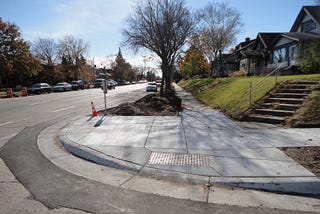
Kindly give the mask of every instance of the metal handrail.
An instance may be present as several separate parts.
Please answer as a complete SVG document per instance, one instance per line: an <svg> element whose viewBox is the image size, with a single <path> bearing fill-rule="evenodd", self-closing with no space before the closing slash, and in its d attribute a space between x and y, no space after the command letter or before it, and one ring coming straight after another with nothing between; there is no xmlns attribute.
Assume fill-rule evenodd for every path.
<svg viewBox="0 0 320 214"><path fill-rule="evenodd" d="M276 68L262 79L257 82L257 83L252 86L252 81L250 81L250 87L246 90L245 94L247 94L249 90L250 93L249 96L250 94L249 99L249 106L251 106L252 98L252 90L259 85L267 78L275 73L276 73L275 84L277 84L277 71L281 68L283 67L281 66L277 66Z"/></svg>

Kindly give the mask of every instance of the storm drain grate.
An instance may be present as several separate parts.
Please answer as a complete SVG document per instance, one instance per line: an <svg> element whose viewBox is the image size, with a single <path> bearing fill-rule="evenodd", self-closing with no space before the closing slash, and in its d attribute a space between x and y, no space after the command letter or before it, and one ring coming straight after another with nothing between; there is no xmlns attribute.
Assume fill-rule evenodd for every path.
<svg viewBox="0 0 320 214"><path fill-rule="evenodd" d="M185 165L194 166L201 166L210 167L211 164L214 158L208 155L200 154L195 154L175 153L168 153L156 152L152 152L149 159L148 164L155 165L170 165L181 166Z"/></svg>

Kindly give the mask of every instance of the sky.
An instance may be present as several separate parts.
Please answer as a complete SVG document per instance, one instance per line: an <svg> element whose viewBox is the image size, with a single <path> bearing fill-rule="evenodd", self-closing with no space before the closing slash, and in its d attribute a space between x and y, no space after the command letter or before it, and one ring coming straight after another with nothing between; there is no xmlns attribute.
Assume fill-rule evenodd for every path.
<svg viewBox="0 0 320 214"><path fill-rule="evenodd" d="M137 0L0 0L0 16L3 21L8 21L15 24L19 27L23 39L31 42L38 38L51 38L57 41L64 38L67 35L73 35L75 38L82 39L89 44L89 50L86 56L87 59L94 59L95 63L99 67L105 63L107 58L113 58L117 54L120 47L124 58L134 66L138 66L142 64L145 55L149 55L151 53L143 52L136 54L120 46L123 41L122 33L125 18L129 15ZM210 2L227 2L229 6L237 9L240 13L244 24L237 38L237 43L241 42L247 37L254 39L259 32L288 32L302 7L308 5L314 5L314 0L217 0L213 1L205 0L185 0L187 6L192 10L196 10L204 7Z"/></svg>

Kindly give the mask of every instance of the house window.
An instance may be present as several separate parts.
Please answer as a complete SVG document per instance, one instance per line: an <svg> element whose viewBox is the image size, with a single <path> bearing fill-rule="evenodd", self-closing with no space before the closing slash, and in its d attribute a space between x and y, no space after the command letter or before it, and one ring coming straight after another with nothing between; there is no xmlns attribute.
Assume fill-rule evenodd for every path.
<svg viewBox="0 0 320 214"><path fill-rule="evenodd" d="M294 60L296 57L298 52L298 48L297 45L293 45L289 47L289 58L290 60Z"/></svg>
<svg viewBox="0 0 320 214"><path fill-rule="evenodd" d="M310 21L307 21L301 24L301 31L304 32L308 32L312 31L316 29L316 23L312 20L308 20Z"/></svg>
<svg viewBox="0 0 320 214"><path fill-rule="evenodd" d="M286 57L286 49L284 46L283 48L277 49L273 51L273 63L279 63L284 61Z"/></svg>

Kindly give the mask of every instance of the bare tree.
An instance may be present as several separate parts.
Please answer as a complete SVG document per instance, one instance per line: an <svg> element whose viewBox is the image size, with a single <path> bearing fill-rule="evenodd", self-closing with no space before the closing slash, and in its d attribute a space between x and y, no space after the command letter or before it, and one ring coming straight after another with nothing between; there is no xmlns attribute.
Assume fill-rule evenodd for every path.
<svg viewBox="0 0 320 214"><path fill-rule="evenodd" d="M39 81L47 81L52 84L56 81L56 65L55 65L57 58L57 45L55 41L53 39L49 38L38 38L36 39L35 39L31 46L33 48L31 48L33 56L40 60L42 65L42 68L38 75Z"/></svg>
<svg viewBox="0 0 320 214"><path fill-rule="evenodd" d="M65 68L67 70L72 70L73 72L73 79L78 81L79 77L79 72L83 65L85 65L85 60L84 55L87 53L88 49L88 44L86 43L81 39L75 39L73 36L69 35L70 36L65 36L65 38L64 39L59 41L58 48L58 55L60 59L62 64Z"/></svg>
<svg viewBox="0 0 320 214"><path fill-rule="evenodd" d="M35 57L44 61L49 65L53 65L55 62L57 58L57 46L56 42L52 39L48 38L37 38L32 44L32 52Z"/></svg>
<svg viewBox="0 0 320 214"><path fill-rule="evenodd" d="M160 93L163 94L164 82L166 86L164 90L169 91L174 69L174 65L179 51L184 45L188 37L192 34L194 27L194 20L189 10L185 5L184 0L145 0L137 3L132 14L127 17L126 22L127 28L122 31L125 39L124 44L129 47L137 51L142 48L147 49L157 54L161 58L162 84Z"/></svg>
<svg viewBox="0 0 320 214"><path fill-rule="evenodd" d="M197 17L199 18L199 30L201 46L203 51L210 62L219 61L221 65L221 57L220 61L217 56L221 56L222 52L235 41L236 35L239 32L242 25L241 20L241 15L236 9L229 7L227 3L209 3L208 5L198 11ZM213 66L213 70L216 72L215 75L221 74L221 71L217 71L217 67Z"/></svg>

